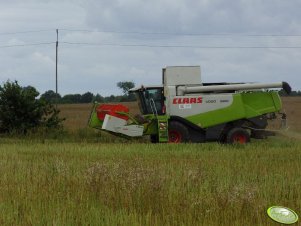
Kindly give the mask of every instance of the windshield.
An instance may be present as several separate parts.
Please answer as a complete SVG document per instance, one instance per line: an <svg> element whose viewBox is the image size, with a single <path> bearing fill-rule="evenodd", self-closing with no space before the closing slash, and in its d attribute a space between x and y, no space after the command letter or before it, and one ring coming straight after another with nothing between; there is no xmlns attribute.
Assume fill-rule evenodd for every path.
<svg viewBox="0 0 301 226"><path fill-rule="evenodd" d="M163 113L164 99L163 92L163 88L148 88L150 89L140 90L136 93L138 101L138 104L143 115L144 114L156 114L161 115L165 113Z"/></svg>

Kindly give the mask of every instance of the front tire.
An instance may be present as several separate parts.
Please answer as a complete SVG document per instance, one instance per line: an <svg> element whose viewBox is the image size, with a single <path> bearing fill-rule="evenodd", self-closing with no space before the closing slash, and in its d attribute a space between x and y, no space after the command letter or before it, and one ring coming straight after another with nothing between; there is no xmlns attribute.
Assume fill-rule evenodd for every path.
<svg viewBox="0 0 301 226"><path fill-rule="evenodd" d="M187 127L181 123L176 121L171 121L169 124L168 131L169 139L169 143L184 143L189 141L189 132Z"/></svg>
<svg viewBox="0 0 301 226"><path fill-rule="evenodd" d="M236 127L232 129L228 132L226 139L226 143L230 144L234 144L236 143L241 144L245 144L249 142L250 142L250 135L247 130L244 129L239 127Z"/></svg>

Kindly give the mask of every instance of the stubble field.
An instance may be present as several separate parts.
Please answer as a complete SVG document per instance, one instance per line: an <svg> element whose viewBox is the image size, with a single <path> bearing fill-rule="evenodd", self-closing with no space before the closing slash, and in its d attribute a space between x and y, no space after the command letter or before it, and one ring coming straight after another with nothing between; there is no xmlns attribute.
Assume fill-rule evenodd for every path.
<svg viewBox="0 0 301 226"><path fill-rule="evenodd" d="M215 143L170 145L172 144L150 144L145 140L133 142L89 131L85 129L91 105L61 105L62 116L66 117L65 126L81 138L90 133L102 139L81 139L77 140L51 139L20 139L2 138L0 148L0 225L226 225L280 225L267 218L266 209L273 205L283 205L291 208L301 215L301 144L300 140L301 124L299 118L301 114L301 98L284 98L284 106L289 120L290 130L267 140L254 141L247 145L222 145Z"/></svg>

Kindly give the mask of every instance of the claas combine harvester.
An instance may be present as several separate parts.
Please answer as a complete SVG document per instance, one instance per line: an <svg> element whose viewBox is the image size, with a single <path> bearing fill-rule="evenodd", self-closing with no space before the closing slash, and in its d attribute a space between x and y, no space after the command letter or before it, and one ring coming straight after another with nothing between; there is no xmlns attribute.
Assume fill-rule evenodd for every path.
<svg viewBox="0 0 301 226"><path fill-rule="evenodd" d="M176 66L164 68L162 78L163 84L154 86L143 86L131 89L130 92L135 93L137 98L141 113L140 117L133 117L129 112L129 108L120 104L95 104L91 113L89 122L89 126L96 129L104 130L117 135L121 135L131 137L140 137L148 134L152 143L163 142L177 143L186 142L198 142L217 141L225 143L235 143L233 142L245 143L249 142L251 138L262 139L273 133L266 129L269 120L280 119L281 124L285 126L286 115L281 112L282 105L280 97L276 88L281 88L290 94L291 88L286 82L272 83L202 83L200 76L200 66Z"/></svg>

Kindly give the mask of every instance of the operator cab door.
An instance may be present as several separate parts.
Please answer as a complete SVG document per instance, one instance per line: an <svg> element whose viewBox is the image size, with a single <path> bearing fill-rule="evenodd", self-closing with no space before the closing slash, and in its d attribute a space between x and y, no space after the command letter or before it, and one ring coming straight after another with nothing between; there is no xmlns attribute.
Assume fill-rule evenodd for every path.
<svg viewBox="0 0 301 226"><path fill-rule="evenodd" d="M160 88L146 88L138 92L138 98L139 104L138 102L141 111L143 115L154 114L160 115L164 115L165 113L164 96L163 91L163 87L158 87Z"/></svg>

